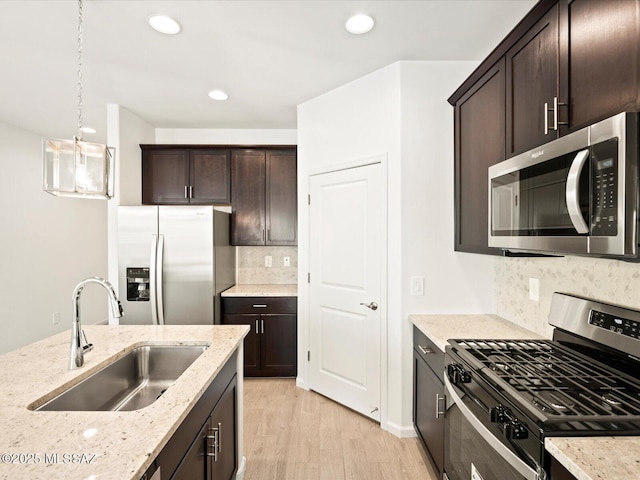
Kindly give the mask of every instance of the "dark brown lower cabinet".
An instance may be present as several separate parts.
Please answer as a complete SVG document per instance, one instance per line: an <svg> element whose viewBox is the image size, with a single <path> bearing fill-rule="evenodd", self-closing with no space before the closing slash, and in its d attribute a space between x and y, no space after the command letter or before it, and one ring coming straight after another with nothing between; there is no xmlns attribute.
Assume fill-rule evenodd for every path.
<svg viewBox="0 0 640 480"><path fill-rule="evenodd" d="M236 354L234 354L168 442L154 462L161 470L163 478L174 480L230 480L235 477L237 466L237 438L238 420L237 409Z"/></svg>
<svg viewBox="0 0 640 480"><path fill-rule="evenodd" d="M257 376L297 376L297 297L222 297L222 324L247 325L252 329L244 341L244 375L248 377Z"/></svg>
<svg viewBox="0 0 640 480"><path fill-rule="evenodd" d="M575 476L568 471L564 466L552 457L551 464L551 473L550 471L551 480L577 480Z"/></svg>
<svg viewBox="0 0 640 480"><path fill-rule="evenodd" d="M420 440L438 473L438 479L442 476L444 465L444 418L446 405L443 380L444 364L444 354L414 326L414 376L413 417L414 426Z"/></svg>

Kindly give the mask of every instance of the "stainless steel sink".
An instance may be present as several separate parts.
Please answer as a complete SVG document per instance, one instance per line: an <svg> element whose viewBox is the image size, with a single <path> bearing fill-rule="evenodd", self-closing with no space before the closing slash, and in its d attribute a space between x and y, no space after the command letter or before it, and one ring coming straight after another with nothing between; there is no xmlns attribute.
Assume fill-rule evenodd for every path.
<svg viewBox="0 0 640 480"><path fill-rule="evenodd" d="M147 345L138 347L39 407L34 409L40 411L127 411L141 409L155 402L198 357L205 351L208 344L174 346L158 345Z"/></svg>

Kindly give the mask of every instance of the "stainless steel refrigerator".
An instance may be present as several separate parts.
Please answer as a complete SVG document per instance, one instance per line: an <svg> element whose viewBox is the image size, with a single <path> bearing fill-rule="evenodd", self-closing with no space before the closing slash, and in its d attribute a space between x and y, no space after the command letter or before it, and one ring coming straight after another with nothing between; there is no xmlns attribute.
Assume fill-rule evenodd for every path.
<svg viewBox="0 0 640 480"><path fill-rule="evenodd" d="M118 221L119 295L125 314L120 320L120 324L165 324L169 325L220 324L220 293L235 283L235 247L231 246L229 233L230 215L211 206L124 206L118 208Z"/></svg>

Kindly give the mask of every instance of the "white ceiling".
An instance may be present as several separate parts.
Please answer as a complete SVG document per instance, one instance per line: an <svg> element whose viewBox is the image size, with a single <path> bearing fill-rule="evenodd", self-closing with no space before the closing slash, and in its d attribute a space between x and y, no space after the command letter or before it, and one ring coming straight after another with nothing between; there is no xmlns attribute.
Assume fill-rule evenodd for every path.
<svg viewBox="0 0 640 480"><path fill-rule="evenodd" d="M398 60L482 60L535 4L533 0L316 1L312 0L283 1L84 0L83 101L84 124L98 129L97 135L85 135L85 140L106 141L106 104L117 102L159 128L296 128L296 105ZM76 133L77 0L0 0L0 120L48 136L69 138ZM157 12L177 18L183 29L179 35L165 36L150 29L146 19ZM373 15L377 26L367 35L355 36L345 32L344 23L351 14L363 12ZM215 102L206 95L213 88L223 88L231 97L225 102Z"/></svg>

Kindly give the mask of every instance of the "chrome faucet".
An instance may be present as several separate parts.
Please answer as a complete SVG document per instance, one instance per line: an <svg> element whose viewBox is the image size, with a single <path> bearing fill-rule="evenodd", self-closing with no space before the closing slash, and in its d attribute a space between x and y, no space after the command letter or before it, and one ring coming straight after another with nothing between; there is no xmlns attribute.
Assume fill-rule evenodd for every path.
<svg viewBox="0 0 640 480"><path fill-rule="evenodd" d="M95 283L104 287L108 294L110 307L114 317L119 318L124 314L122 307L116 295L112 285L104 279L99 277L91 277L82 281L76 286L72 295L73 314L72 332L69 365L71 371L84 365L84 353L91 351L94 345L88 343L81 325L79 306L80 295L85 286L91 283Z"/></svg>

